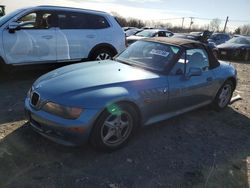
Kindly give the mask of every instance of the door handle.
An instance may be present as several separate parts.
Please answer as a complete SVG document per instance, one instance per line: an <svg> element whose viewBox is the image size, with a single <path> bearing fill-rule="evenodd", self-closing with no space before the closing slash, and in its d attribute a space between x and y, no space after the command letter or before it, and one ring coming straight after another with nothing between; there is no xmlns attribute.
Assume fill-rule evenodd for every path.
<svg viewBox="0 0 250 188"><path fill-rule="evenodd" d="M208 77L207 80L209 82L213 81L213 78L212 77Z"/></svg>
<svg viewBox="0 0 250 188"><path fill-rule="evenodd" d="M87 38L95 38L95 35L86 35Z"/></svg>
<svg viewBox="0 0 250 188"><path fill-rule="evenodd" d="M53 38L53 36L51 35L44 35L46 36L42 36L42 38L47 39L48 39L48 40Z"/></svg>

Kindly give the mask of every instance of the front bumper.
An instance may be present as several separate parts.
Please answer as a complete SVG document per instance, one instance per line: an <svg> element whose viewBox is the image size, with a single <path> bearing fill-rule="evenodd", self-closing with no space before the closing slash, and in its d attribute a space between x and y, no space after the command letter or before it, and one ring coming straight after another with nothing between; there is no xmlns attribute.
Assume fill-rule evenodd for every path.
<svg viewBox="0 0 250 188"><path fill-rule="evenodd" d="M30 99L27 97L25 100L25 115L33 129L40 134L45 137L60 144L70 146L78 145L82 144L88 140L93 125L98 115L99 110L95 109L85 109L85 110L78 119L74 120L65 119L57 116L53 115L41 110L37 110L32 107L30 103Z"/></svg>

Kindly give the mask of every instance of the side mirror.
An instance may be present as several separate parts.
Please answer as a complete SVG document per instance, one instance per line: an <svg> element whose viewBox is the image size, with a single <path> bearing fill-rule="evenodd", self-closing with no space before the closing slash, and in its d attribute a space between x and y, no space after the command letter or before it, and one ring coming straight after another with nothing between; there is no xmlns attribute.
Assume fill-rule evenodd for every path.
<svg viewBox="0 0 250 188"><path fill-rule="evenodd" d="M185 77L187 78L185 79L189 79L193 76L201 76L202 75L202 71L201 68L193 67L192 66L189 70L189 71Z"/></svg>
<svg viewBox="0 0 250 188"><path fill-rule="evenodd" d="M9 33L15 33L15 31L20 29L20 24L16 22L11 22L13 23L10 23L8 27L9 31Z"/></svg>

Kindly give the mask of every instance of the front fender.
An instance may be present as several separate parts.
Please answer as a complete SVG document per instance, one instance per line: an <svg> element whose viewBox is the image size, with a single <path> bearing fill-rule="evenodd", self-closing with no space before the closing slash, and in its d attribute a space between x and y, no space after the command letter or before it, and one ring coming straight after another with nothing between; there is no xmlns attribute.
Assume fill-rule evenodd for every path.
<svg viewBox="0 0 250 188"><path fill-rule="evenodd" d="M60 96L57 96L57 98L53 99L53 101L60 104L63 100L63 105L79 107L87 109L103 109L107 106L112 103L115 103L121 101L130 101L134 103L137 103L138 95L136 92L130 93L127 88L116 86L113 87L103 88L87 91L82 92L72 95L73 94L68 94Z"/></svg>

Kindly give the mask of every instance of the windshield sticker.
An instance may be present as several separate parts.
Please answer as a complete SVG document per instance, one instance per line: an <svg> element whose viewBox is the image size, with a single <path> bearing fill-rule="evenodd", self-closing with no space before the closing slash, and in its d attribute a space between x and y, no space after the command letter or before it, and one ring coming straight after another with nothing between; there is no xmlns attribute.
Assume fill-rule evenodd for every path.
<svg viewBox="0 0 250 188"><path fill-rule="evenodd" d="M159 50L153 49L150 51L150 54L157 55L161 56L166 57L169 55L169 52L163 50Z"/></svg>

